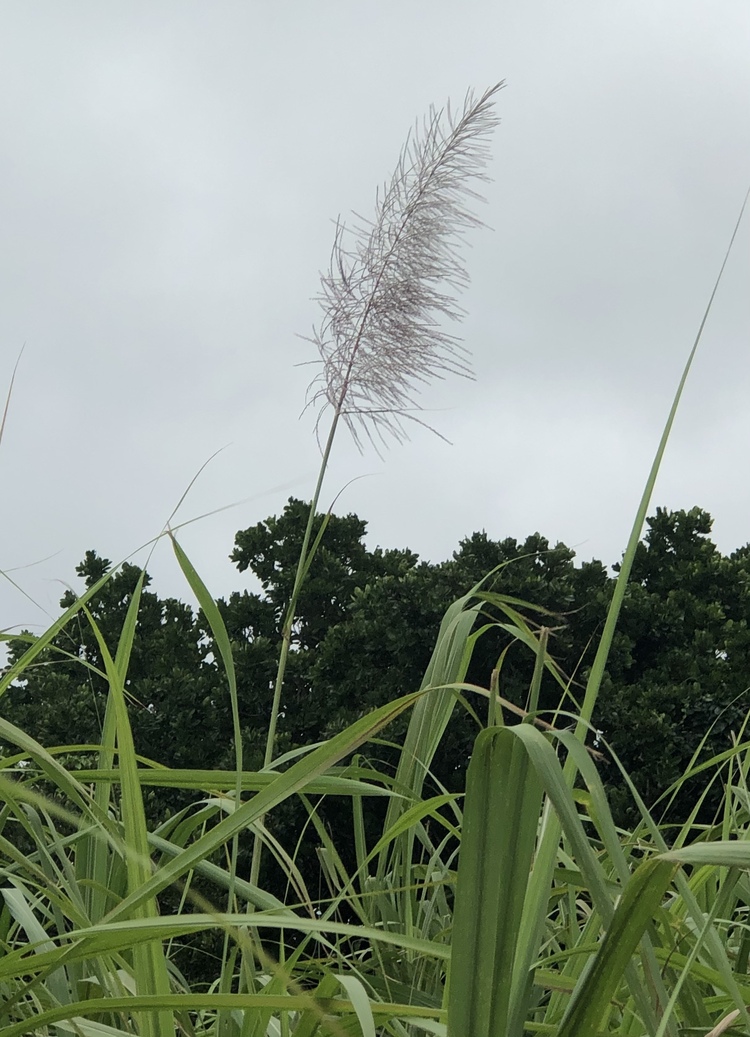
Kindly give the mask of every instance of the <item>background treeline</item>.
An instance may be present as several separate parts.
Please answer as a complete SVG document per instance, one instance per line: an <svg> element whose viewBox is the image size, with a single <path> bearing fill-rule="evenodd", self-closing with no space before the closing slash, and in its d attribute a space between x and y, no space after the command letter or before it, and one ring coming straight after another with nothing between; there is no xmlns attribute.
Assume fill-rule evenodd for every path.
<svg viewBox="0 0 750 1037"><path fill-rule="evenodd" d="M331 517L299 602L275 754L324 739L375 707L420 685L446 605L501 565L486 585L540 608L522 610L531 625L551 627L549 650L577 699L604 620L615 580L600 561L575 564L573 551L536 533L521 542L476 533L462 541L450 560L432 565L408 550L369 550L364 543L366 522L353 514ZM702 754L707 757L727 749L747 714L750 665L750 545L725 556L711 543L711 515L697 507L687 511L656 510L638 551L594 720L649 804L679 777L708 732ZM204 616L180 601L147 591L143 596L128 685L136 750L143 756L172 767L233 768L231 703ZM251 571L263 585L261 593L239 591L218 602L232 641L237 668L246 769L260 768L271 703L281 620L290 594L309 505L292 498L282 513L237 534L231 558L241 572ZM101 667L98 645L84 616L58 636L54 647L4 696L3 715L48 747L99 742L107 684L79 660ZM478 724L467 709L457 709L435 765L435 778L451 790L460 789ZM111 646L116 643L139 569L126 563L90 606L95 619ZM503 658L499 693L523 708L533 666L532 653L516 642ZM497 628L478 641L467 680L485 688L508 643ZM625 825L633 818L631 801L616 766L605 758L601 765L617 821ZM160 820L184 804L183 794L170 790L144 789L148 809ZM711 773L683 787L668 816L685 817ZM576 708L547 674L539 703L545 710ZM90 550L76 571L90 587L111 563ZM382 770L397 758L386 742L367 749ZM465 698L484 719L487 706L469 692ZM10 663L23 652L25 641L11 643ZM386 736L397 743L400 733L391 727ZM60 603L66 607L75 599L69 591ZM77 754L74 766L84 766L87 758Z"/></svg>

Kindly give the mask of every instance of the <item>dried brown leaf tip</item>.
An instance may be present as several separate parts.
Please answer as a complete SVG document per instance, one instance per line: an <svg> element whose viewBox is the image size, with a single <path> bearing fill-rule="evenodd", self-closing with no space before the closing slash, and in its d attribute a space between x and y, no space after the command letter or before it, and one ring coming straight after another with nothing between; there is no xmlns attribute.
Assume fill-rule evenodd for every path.
<svg viewBox="0 0 750 1037"><path fill-rule="evenodd" d="M456 321L463 315L455 296L468 284L468 274L458 251L467 230L482 224L471 210L471 204L481 199L472 185L486 179L490 135L499 121L494 106L501 82L477 97L470 91L460 112L432 109L407 140L392 178L377 194L373 221L358 218L351 230L338 221L329 270L321 278L320 303L324 317L312 336L323 366L308 390L308 404L322 404L321 415L332 407L334 427L342 418L360 449L365 438L379 446L391 436L400 441L406 438L406 421L424 423L414 414L420 410L416 397L420 385L449 374L471 377L467 353L457 338L445 330L445 320Z"/></svg>

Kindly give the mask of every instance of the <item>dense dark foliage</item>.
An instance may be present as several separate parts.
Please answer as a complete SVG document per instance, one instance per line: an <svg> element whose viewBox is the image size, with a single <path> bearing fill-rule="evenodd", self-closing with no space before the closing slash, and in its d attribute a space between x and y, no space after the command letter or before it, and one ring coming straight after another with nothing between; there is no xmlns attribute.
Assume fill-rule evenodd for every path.
<svg viewBox="0 0 750 1037"><path fill-rule="evenodd" d="M550 652L571 680L571 695L579 698L612 592L613 578L599 561L575 564L572 550L535 534L520 542L476 533L462 542L450 560L436 564L421 562L412 551L369 549L365 543L366 524L355 515L331 516L300 600L285 687L277 753L324 738L372 708L419 685L446 605L495 570L485 585L548 611L524 610L532 624L551 626ZM750 547L724 557L710 540L711 516L697 508L687 512L657 511L638 550L595 719L649 803L680 775L707 731L706 754L726 748L745 720L750 652ZM229 698L204 617L175 599L161 599L149 589L144 592L128 687L136 747L142 755L176 767L232 767L233 736ZM291 589L307 513L304 502L291 499L282 514L238 533L231 560L260 580L261 592L239 591L219 603L236 656L246 768L260 766L271 699L280 624ZM3 700L3 714L46 745L97 743L106 691L96 639L81 614ZM139 570L127 564L112 577L92 603L92 614L114 649ZM460 788L476 728L475 718L458 707L435 767L435 777L451 788ZM503 663L501 694L523 707L534 661L529 650L516 643ZM495 627L478 640L468 680L486 687L508 636ZM614 764L604 768L621 821L631 817L631 805ZM90 587L111 564L90 551L77 571ZM182 802L175 793L151 791L152 810L163 817ZM561 688L547 676L540 705L551 710L560 704ZM384 745L368 751L386 765L396 759ZM685 792L674 816L686 812L697 792ZM11 644L11 661L26 648L21 641ZM477 715L485 717L485 705L475 696Z"/></svg>

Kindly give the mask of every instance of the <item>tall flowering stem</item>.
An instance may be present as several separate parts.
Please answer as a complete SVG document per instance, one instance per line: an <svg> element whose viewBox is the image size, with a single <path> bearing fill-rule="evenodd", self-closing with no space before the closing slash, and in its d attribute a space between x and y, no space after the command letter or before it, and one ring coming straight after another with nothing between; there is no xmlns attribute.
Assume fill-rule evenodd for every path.
<svg viewBox="0 0 750 1037"><path fill-rule="evenodd" d="M329 269L322 277L319 299L324 317L311 338L319 353L320 370L308 390L307 406L321 406L315 430L319 433L323 415L331 415L292 593L282 628L282 640L264 760L266 768L272 762L283 686L299 595L315 549L311 534L337 428L344 423L360 450L366 440L379 449L391 437L403 442L409 421L424 425L416 397L420 386L449 374L471 377L467 354L457 338L445 330L445 323L458 320L463 314L454 297L468 284L468 275L457 248L467 231L482 225L468 206L481 198L472 185L486 179L490 135L499 121L493 109L500 82L477 97L469 91L460 112L432 109L409 135L391 179L377 192L374 218L370 222L358 216L351 230L338 221ZM257 842L252 874L256 879L260 856Z"/></svg>

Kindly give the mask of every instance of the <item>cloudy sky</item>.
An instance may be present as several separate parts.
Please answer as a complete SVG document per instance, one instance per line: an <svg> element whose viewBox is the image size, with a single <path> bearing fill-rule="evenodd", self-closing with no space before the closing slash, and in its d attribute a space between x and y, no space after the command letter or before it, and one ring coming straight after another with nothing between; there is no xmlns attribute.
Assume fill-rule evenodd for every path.
<svg viewBox="0 0 750 1037"><path fill-rule="evenodd" d="M371 545L408 546L435 562L449 556L461 538L482 527L496 539L538 531L609 563L619 559L680 371L692 343L750 178L750 8L745 0L629 0L462 0L316 0L195 0L6 2L0 3L0 221L1 232L0 389L4 397L19 350L25 343L0 454L3 506L0 563L28 597L4 580L0 593L0 627L42 628L87 548L119 561L158 534L200 466L218 449L179 511L177 521L237 505L183 529L182 543L217 596L244 585L227 558L236 532L280 510L289 495L310 496L319 461L311 413L300 417L315 351L302 337L319 317L313 297L328 259L336 215L371 211L376 186L389 176L411 124L431 106L505 79L483 216L492 229L472 234L462 336L472 355L476 380L435 383L421 395L427 418L453 445L421 430L381 458L339 438L323 497L368 519ZM674 432L653 503L675 508L700 504L715 516L715 538L725 551L750 541L750 220L729 263ZM157 590L189 598L166 543L149 563Z"/></svg>

